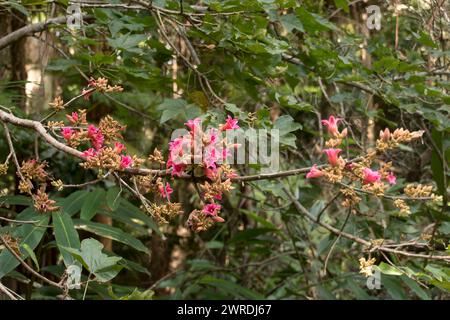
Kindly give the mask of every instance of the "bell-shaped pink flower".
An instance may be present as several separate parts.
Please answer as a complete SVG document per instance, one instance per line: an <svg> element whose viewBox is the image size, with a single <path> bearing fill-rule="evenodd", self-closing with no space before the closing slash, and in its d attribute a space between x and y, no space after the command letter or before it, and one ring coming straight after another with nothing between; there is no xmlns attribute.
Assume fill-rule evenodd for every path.
<svg viewBox="0 0 450 320"><path fill-rule="evenodd" d="M339 164L339 154L342 150L341 149L329 148L330 149L325 149L323 150L326 154L327 155L329 164L333 166L338 166Z"/></svg>
<svg viewBox="0 0 450 320"><path fill-rule="evenodd" d="M376 170L374 171L369 168L364 168L363 171L363 180L364 184L372 183L380 181L381 177L380 173L377 171Z"/></svg>
<svg viewBox="0 0 450 320"><path fill-rule="evenodd" d="M306 177L307 179L314 178L318 178L322 176L323 176L324 173L318 169L317 168L317 164L314 164L313 166L307 174Z"/></svg>
<svg viewBox="0 0 450 320"><path fill-rule="evenodd" d="M194 131L200 128L201 122L201 118L194 118L196 119L191 119L186 122L185 125L192 131Z"/></svg>
<svg viewBox="0 0 450 320"><path fill-rule="evenodd" d="M103 145L104 141L104 137L100 130L94 126L93 125L89 125L88 128L88 137L90 138L91 142L95 149L100 149Z"/></svg>
<svg viewBox="0 0 450 320"><path fill-rule="evenodd" d="M220 127L220 130L225 131L225 130L238 129L240 128L238 124L238 119L235 119L228 115L226 121L226 123Z"/></svg>
<svg viewBox="0 0 450 320"><path fill-rule="evenodd" d="M62 134L65 140L70 141L72 137L74 132L73 131L71 128L65 127L62 130Z"/></svg>
<svg viewBox="0 0 450 320"><path fill-rule="evenodd" d="M131 166L133 162L132 158L129 156L127 156L121 155L121 158L120 167L123 169L127 168Z"/></svg>
<svg viewBox="0 0 450 320"><path fill-rule="evenodd" d="M87 159L88 159L95 156L96 154L96 153L95 149L91 148L88 149L83 152L82 151L82 156L86 158Z"/></svg>
<svg viewBox="0 0 450 320"><path fill-rule="evenodd" d="M165 186L162 186L164 185L159 186L158 190L161 196L161 197L170 199L170 196L173 192L173 190L168 182L167 181Z"/></svg>
<svg viewBox="0 0 450 320"><path fill-rule="evenodd" d="M79 120L79 116L77 112L72 112L71 115L66 115L67 119L73 124L74 124Z"/></svg>
<svg viewBox="0 0 450 320"><path fill-rule="evenodd" d="M217 216L219 211L220 211L221 207L221 205L213 203L209 204L206 204L203 208L202 212L209 216Z"/></svg>
<svg viewBox="0 0 450 320"><path fill-rule="evenodd" d="M388 183L392 185L396 184L396 176L391 172L390 172L387 177L387 179Z"/></svg>
<svg viewBox="0 0 450 320"><path fill-rule="evenodd" d="M124 145L123 144L119 142L115 142L114 147L114 151L118 154L119 154L124 150L126 149Z"/></svg>
<svg viewBox="0 0 450 320"><path fill-rule="evenodd" d="M327 129L330 134L334 136L338 136L339 134L338 127L338 123L343 119L337 118L335 118L335 117L331 115L328 120L323 120L321 121L323 125L327 126Z"/></svg>

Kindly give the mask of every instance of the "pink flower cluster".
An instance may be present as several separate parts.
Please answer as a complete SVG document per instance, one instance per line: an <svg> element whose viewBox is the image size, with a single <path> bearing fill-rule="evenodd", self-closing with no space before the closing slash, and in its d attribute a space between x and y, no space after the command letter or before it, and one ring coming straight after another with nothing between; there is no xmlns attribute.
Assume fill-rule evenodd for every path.
<svg viewBox="0 0 450 320"><path fill-rule="evenodd" d="M225 123L216 128L209 128L203 131L201 118L190 119L185 123L189 132L176 138L169 143L169 154L166 168L171 169L172 176L180 176L191 173L199 174L205 176L210 180L219 184L223 174L227 179L237 176L233 171L222 166L226 161L231 149L239 146L235 144L228 144L225 138L223 140L220 134L224 131L229 130L239 129L238 120L228 116ZM202 213L209 217L216 222L224 222L223 218L218 216L221 206L212 201L222 199L222 191L215 192L210 190L214 195L212 200L203 206Z"/></svg>
<svg viewBox="0 0 450 320"><path fill-rule="evenodd" d="M329 165L332 167L338 167L347 169L352 171L353 165L350 163L346 165L345 160L338 156L342 150L338 148L329 148L323 150L327 157ZM338 124L342 119L330 116L328 120L322 120L322 124L327 126L328 132L334 137L344 137L347 135L347 131L346 127L342 132L339 131ZM362 184L372 184L381 181L382 176L379 171L368 168L362 168ZM315 163L305 177L308 179L315 178L319 178L325 175L327 173L323 170L320 170ZM390 171L385 177L388 183L392 185L396 183L396 178L394 174ZM382 134L387 135L386 131Z"/></svg>
<svg viewBox="0 0 450 320"><path fill-rule="evenodd" d="M210 128L204 132L201 126L201 118L196 118L188 121L184 124L189 128L189 133L178 137L169 143L169 154L167 164L167 169L172 169L171 174L179 177L193 169L193 164L196 164L203 169L204 174L213 181L216 177L221 164L225 162L231 148L237 148L236 144L227 145L226 141L220 137L220 131L230 130L239 128L237 119L233 119L229 115L225 124L221 125L219 130L215 128ZM233 176L226 176L229 178Z"/></svg>
<svg viewBox="0 0 450 320"><path fill-rule="evenodd" d="M71 144L73 142L78 140L81 141L88 140L92 146L81 153L87 159L95 157L105 146L105 139L104 135L99 128L91 124L89 124L86 131L84 128L76 129L72 127L65 127L60 130L62 134L67 143ZM133 162L132 158L128 155L123 155L122 152L126 149L124 145L119 142L114 142L114 152L120 155L121 159L120 164L120 168L123 169L127 168L131 166ZM71 115L67 115L67 118L73 126L79 125L80 117L77 112L72 112Z"/></svg>

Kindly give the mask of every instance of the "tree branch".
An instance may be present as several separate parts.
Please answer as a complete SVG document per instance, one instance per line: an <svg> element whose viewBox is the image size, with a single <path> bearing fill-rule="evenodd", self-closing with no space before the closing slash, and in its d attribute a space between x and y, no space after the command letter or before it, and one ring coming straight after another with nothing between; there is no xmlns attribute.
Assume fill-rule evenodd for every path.
<svg viewBox="0 0 450 320"><path fill-rule="evenodd" d="M42 22L30 24L14 31L5 36L0 39L0 50L1 50L24 37L32 35L36 33L41 32L52 26L61 24L66 23L67 19L66 15L61 17L53 18ZM82 19L88 19L92 17L87 15L82 15Z"/></svg>
<svg viewBox="0 0 450 320"><path fill-rule="evenodd" d="M299 213L306 217L310 221L319 225L336 235L346 238L362 245L366 247L372 251L381 251L393 253L409 257L416 258L429 259L446 261L450 261L450 256L437 256L422 254L418 254L400 250L390 248L382 246L373 246L372 242L366 240L357 236L342 231L332 226L320 221L317 221L315 217L298 201L286 187L283 187L283 190L287 195L293 203L298 213Z"/></svg>

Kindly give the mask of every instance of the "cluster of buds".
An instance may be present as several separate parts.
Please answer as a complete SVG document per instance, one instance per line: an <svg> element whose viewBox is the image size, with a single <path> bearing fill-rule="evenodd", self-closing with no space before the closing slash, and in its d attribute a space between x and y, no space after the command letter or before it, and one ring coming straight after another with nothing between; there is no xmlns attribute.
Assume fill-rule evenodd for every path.
<svg viewBox="0 0 450 320"><path fill-rule="evenodd" d="M162 154L157 148L155 148L153 154L149 155L148 157L148 161L152 163L157 163L155 164L163 165L166 163Z"/></svg>
<svg viewBox="0 0 450 320"><path fill-rule="evenodd" d="M407 204L403 199L396 199L394 202L394 206L399 209L399 211L398 215L402 217L405 217L410 215L411 213L410 208Z"/></svg>
<svg viewBox="0 0 450 320"><path fill-rule="evenodd" d="M52 103L49 103L50 106L57 112L63 110L64 110L64 102L61 97L59 97L59 96L55 98Z"/></svg>
<svg viewBox="0 0 450 320"><path fill-rule="evenodd" d="M408 196L412 198L416 198L429 197L435 202L442 202L443 198L442 196L439 196L432 192L433 190L433 186L429 185L424 185L420 184L414 185L416 184L408 184L404 189L404 193Z"/></svg>
<svg viewBox="0 0 450 320"><path fill-rule="evenodd" d="M45 191L45 186L43 186L37 191L36 195L32 195L34 208L39 212L43 213L52 212L59 210L59 206L56 206L56 201L50 199L48 195Z"/></svg>
<svg viewBox="0 0 450 320"><path fill-rule="evenodd" d="M140 176L134 177L134 180L137 184L141 193L144 194L151 192L155 193L157 196L170 202L170 196L173 192L173 190L169 183L164 181L161 177L154 178L154 177L150 175Z"/></svg>
<svg viewBox="0 0 450 320"><path fill-rule="evenodd" d="M360 202L362 200L361 199L358 195L354 189L348 188L343 188L340 190L343 195L344 195L344 199L341 203L342 206L345 207L349 207L354 205Z"/></svg>
<svg viewBox="0 0 450 320"><path fill-rule="evenodd" d="M24 177L24 178L32 180L36 180L40 182L44 182L48 178L48 174L45 169L48 165L46 161L40 162L39 162L34 159L30 159L30 160L22 162L22 166L20 167L20 171Z"/></svg>
<svg viewBox="0 0 450 320"><path fill-rule="evenodd" d="M182 213L183 213L180 203L176 203L168 202L169 203L161 204L157 205L159 204L152 203L149 209L150 212L152 216L156 219L159 224L163 224L167 223L172 219L177 216L178 216ZM146 208L142 208L142 209L147 211Z"/></svg>
<svg viewBox="0 0 450 320"><path fill-rule="evenodd" d="M14 237L8 233L6 233L2 236L2 239L11 249L13 251L18 255L20 256L21 255L20 248L20 239L16 237Z"/></svg>
<svg viewBox="0 0 450 320"><path fill-rule="evenodd" d="M378 170L372 169L372 163L377 154L377 151L386 150L396 146L403 142L408 142L422 136L423 131L410 132L404 129L397 129L391 134L388 128L380 132L380 137L377 141L377 150L370 150L362 160L358 162L347 163L346 160L340 157L341 149L337 148L342 142L343 138L347 135L347 128L340 131L338 126L342 119L330 116L328 120L322 120L322 124L326 126L330 135L330 139L326 141L327 148L322 151L327 156L328 162L328 166L320 169L315 163L305 177L309 179L322 177L332 183L340 183L344 180L353 184L355 187L360 186L363 191L379 196L383 196L390 185L395 185L397 180L392 170L392 162L381 163ZM344 196L343 205L347 207L356 204L362 199L350 188L344 188L340 191Z"/></svg>
<svg viewBox="0 0 450 320"><path fill-rule="evenodd" d="M4 164L0 164L0 176L2 175L6 175L7 173L8 168L8 164L6 163L2 163Z"/></svg>
<svg viewBox="0 0 450 320"><path fill-rule="evenodd" d="M46 171L47 163L46 161L40 162L34 159L31 159L23 162L17 173L17 175L21 178L19 184L18 188L21 193L26 193L32 196L34 208L39 212L43 213L52 212L58 210L59 208L54 200L51 200L48 195L45 191L45 185L46 181L50 179L49 175ZM37 190L36 194L32 194L32 190L34 189L33 181L34 181L42 186ZM52 181L53 186L54 181Z"/></svg>
<svg viewBox="0 0 450 320"><path fill-rule="evenodd" d="M121 92L123 91L123 87L116 85L112 86L108 84L108 79L101 77L95 79L91 77L89 80L88 84L88 88L83 90L82 93L85 100L89 100L90 97L94 91L97 91L102 93L117 92Z"/></svg>
<svg viewBox="0 0 450 320"><path fill-rule="evenodd" d="M369 277L373 275L373 265L375 264L376 260L375 258L370 258L372 259L367 260L363 257L359 259L360 267L360 273L364 275L365 277Z"/></svg>
<svg viewBox="0 0 450 320"><path fill-rule="evenodd" d="M34 187L32 181L34 180L38 182L38 183L42 183L46 181L48 177L48 174L45 169L47 166L47 162L43 161L44 162L39 162L34 159L29 159L31 160L23 161L18 173L17 174L21 179L19 183L19 192L24 193L31 194Z"/></svg>
<svg viewBox="0 0 450 320"><path fill-rule="evenodd" d="M405 142L405 143L409 142L414 139L422 137L424 131L422 130L410 132L410 131L402 128L396 129L392 134L387 127L384 131L380 131L379 138L376 142L376 147L378 151L383 152L387 150L392 149L396 147L401 143Z"/></svg>
<svg viewBox="0 0 450 320"><path fill-rule="evenodd" d="M232 188L230 179L237 175L225 162L232 148L238 148L237 144L228 143L227 139L220 136L223 131L239 129L238 120L228 116L225 124L220 125L219 128L211 128L203 130L200 118L189 120L186 124L189 130L187 134L179 136L169 143L169 155L166 168L171 169L172 176L180 176L188 174L198 176L205 177L206 181L200 185L200 192L204 202L202 210L194 210L190 215L188 223L194 231L202 231L208 229L215 222L224 222L223 218L219 217L221 206L214 201L222 199L222 194L231 190Z"/></svg>

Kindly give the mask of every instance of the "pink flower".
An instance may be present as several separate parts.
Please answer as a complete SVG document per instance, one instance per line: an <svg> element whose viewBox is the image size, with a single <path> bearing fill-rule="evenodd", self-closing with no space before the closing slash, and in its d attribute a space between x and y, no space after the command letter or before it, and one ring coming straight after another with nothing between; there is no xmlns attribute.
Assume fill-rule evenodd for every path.
<svg viewBox="0 0 450 320"><path fill-rule="evenodd" d="M181 177L182 173L183 174L186 167L186 165L182 164L174 164L172 163L169 167L173 168L172 169L172 173L171 171L172 176L176 176Z"/></svg>
<svg viewBox="0 0 450 320"><path fill-rule="evenodd" d="M328 158L328 162L333 166L338 166L339 164L339 156L338 158L339 153L343 150L339 149L329 148L331 149L325 149L324 151L326 154Z"/></svg>
<svg viewBox="0 0 450 320"><path fill-rule="evenodd" d="M124 169L129 167L133 162L132 158L130 156L126 156L122 155L121 156L120 168Z"/></svg>
<svg viewBox="0 0 450 320"><path fill-rule="evenodd" d="M73 131L71 128L65 127L62 130L62 134L65 140L70 141L72 137L74 132Z"/></svg>
<svg viewBox="0 0 450 320"><path fill-rule="evenodd" d="M79 117L77 112L72 112L71 115L66 115L67 119L73 124L75 124L77 121L78 123Z"/></svg>
<svg viewBox="0 0 450 320"><path fill-rule="evenodd" d="M166 182L166 186L165 187L162 185L159 186L158 190L161 196L161 197L170 199L170 194L174 193L173 192L173 190L168 182Z"/></svg>
<svg viewBox="0 0 450 320"><path fill-rule="evenodd" d="M387 177L387 179L388 183L392 185L396 184L396 176L391 172L390 172Z"/></svg>
<svg viewBox="0 0 450 320"><path fill-rule="evenodd" d="M98 150L99 149L103 146L104 141L104 137L100 130L94 126L93 125L89 125L88 128L88 136L91 140L92 145Z"/></svg>
<svg viewBox="0 0 450 320"><path fill-rule="evenodd" d="M202 212L206 214L208 216L217 216L218 212L221 208L221 205L213 203L209 204L206 204L203 209Z"/></svg>
<svg viewBox="0 0 450 320"><path fill-rule="evenodd" d="M236 172L232 171L233 172L226 173L225 176L230 179L238 177L238 174Z"/></svg>
<svg viewBox="0 0 450 320"><path fill-rule="evenodd" d="M203 157L203 161L205 165L205 167L210 168L216 168L216 163L218 160L219 155L219 151L214 147L209 147L205 152Z"/></svg>
<svg viewBox="0 0 450 320"><path fill-rule="evenodd" d="M88 136L90 137L94 136L98 133L99 129L92 125L89 125L88 128Z"/></svg>
<svg viewBox="0 0 450 320"><path fill-rule="evenodd" d="M222 152L222 161L224 161L228 158L227 157L231 155L231 153L229 149L225 148L223 148L221 154Z"/></svg>
<svg viewBox="0 0 450 320"><path fill-rule="evenodd" d="M224 131L225 130L238 129L240 128L238 124L237 125L238 119L234 119L228 115L226 121L226 123L220 127L220 130Z"/></svg>
<svg viewBox="0 0 450 320"><path fill-rule="evenodd" d="M218 132L217 129L211 128L209 131L207 138L208 140L206 141L210 144L214 144L218 142L219 140Z"/></svg>
<svg viewBox="0 0 450 320"><path fill-rule="evenodd" d="M217 168L211 168L205 167L204 169L204 173L208 178L212 180L216 180L217 178Z"/></svg>
<svg viewBox="0 0 450 320"><path fill-rule="evenodd" d="M364 168L363 170L364 180L364 184L372 183L377 182L381 179L381 176L379 172L377 171L373 171L369 168Z"/></svg>
<svg viewBox="0 0 450 320"><path fill-rule="evenodd" d="M189 120L184 124L192 131L194 131L198 129L201 123L201 118L197 118Z"/></svg>
<svg viewBox="0 0 450 320"><path fill-rule="evenodd" d="M119 154L124 150L126 149L124 145L123 144L119 142L115 142L114 151L118 154Z"/></svg>
<svg viewBox="0 0 450 320"><path fill-rule="evenodd" d="M323 120L321 121L323 125L327 126L328 131L331 135L336 136L339 134L338 127L338 123L343 119L337 118L333 117L335 116L330 116L328 120Z"/></svg>
<svg viewBox="0 0 450 320"><path fill-rule="evenodd" d="M96 155L96 151L92 148L90 148L88 149L83 152L82 151L82 156L88 159L95 156Z"/></svg>
<svg viewBox="0 0 450 320"><path fill-rule="evenodd" d="M314 178L318 178L322 176L323 176L323 172L318 169L317 168L317 164L314 164L313 166L307 174L306 177L307 179Z"/></svg>

